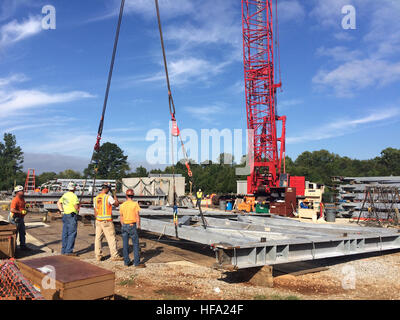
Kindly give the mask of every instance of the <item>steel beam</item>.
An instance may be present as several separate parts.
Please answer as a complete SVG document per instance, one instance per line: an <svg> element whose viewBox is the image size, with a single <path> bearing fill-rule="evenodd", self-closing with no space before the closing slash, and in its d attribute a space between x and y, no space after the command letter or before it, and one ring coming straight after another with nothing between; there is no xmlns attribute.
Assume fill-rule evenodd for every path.
<svg viewBox="0 0 400 320"><path fill-rule="evenodd" d="M210 245L216 253L217 265L221 268L231 270L302 261L390 250L395 249L400 249L400 233L395 230L346 226L316 225L305 223L292 223L281 218L269 223L270 218L259 218L267 220L262 223L260 221L247 223L206 217L208 227L205 231L202 227L198 218L191 218L193 225L183 225L178 227L178 238L203 244ZM176 233L174 224L168 221L143 218L142 223L142 229L148 231L175 237Z"/></svg>
<svg viewBox="0 0 400 320"><path fill-rule="evenodd" d="M306 223L283 217L263 217L251 215L241 215L236 217L230 214L222 218L216 218L214 214L222 214L217 212L206 212L207 229L204 229L196 210L178 210L184 217L179 219L182 223L176 228L172 220L172 208L161 208L161 210L142 209L141 214L141 226L142 230L156 233L210 246L216 253L217 266L223 269L239 269L333 257L352 255L361 253L378 252L395 249L400 249L400 233L395 229L363 227L357 226ZM93 208L81 208L81 215L93 215ZM118 211L113 211L114 222L119 222L119 216Z"/></svg>
<svg viewBox="0 0 400 320"><path fill-rule="evenodd" d="M47 194L25 194L24 198L26 202L35 202L39 203L48 202L57 202L61 197L64 193L51 193ZM166 201L167 195L153 195L151 196L135 196L133 200L140 201L146 201L153 202ZM88 203L92 203L92 195L82 195L82 201ZM118 201L125 201L126 199L125 194L117 194ZM80 197L80 195L77 196Z"/></svg>

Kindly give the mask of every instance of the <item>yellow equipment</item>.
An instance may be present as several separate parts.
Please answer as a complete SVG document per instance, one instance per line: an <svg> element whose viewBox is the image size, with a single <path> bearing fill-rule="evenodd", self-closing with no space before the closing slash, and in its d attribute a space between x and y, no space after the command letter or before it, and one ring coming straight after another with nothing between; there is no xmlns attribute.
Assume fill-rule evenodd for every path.
<svg viewBox="0 0 400 320"><path fill-rule="evenodd" d="M244 202L238 204L237 208L239 211L248 212L254 212L255 210L255 197L252 197L248 196L244 198Z"/></svg>

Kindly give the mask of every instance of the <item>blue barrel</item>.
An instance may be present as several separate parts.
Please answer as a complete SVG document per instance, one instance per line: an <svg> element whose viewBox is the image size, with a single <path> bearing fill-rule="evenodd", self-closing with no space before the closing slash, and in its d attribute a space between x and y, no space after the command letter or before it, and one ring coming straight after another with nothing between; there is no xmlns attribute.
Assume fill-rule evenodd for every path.
<svg viewBox="0 0 400 320"><path fill-rule="evenodd" d="M226 208L227 211L232 211L233 209L233 203L232 202L228 202Z"/></svg>

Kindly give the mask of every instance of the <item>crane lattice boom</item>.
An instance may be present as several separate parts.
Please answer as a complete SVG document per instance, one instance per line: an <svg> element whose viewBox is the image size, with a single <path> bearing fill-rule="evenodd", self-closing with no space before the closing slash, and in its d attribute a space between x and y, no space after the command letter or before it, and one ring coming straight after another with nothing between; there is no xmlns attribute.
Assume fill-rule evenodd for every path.
<svg viewBox="0 0 400 320"><path fill-rule="evenodd" d="M251 173L248 179L248 193L252 194L267 191L272 187L279 187L279 178L283 168L284 173L285 143L285 127L286 117L279 117L276 113L276 91L282 84L275 84L273 13L272 0L242 0L242 16L245 84L247 119L247 124L250 131L249 138L249 154ZM277 121L282 121L282 134L280 138L277 137Z"/></svg>

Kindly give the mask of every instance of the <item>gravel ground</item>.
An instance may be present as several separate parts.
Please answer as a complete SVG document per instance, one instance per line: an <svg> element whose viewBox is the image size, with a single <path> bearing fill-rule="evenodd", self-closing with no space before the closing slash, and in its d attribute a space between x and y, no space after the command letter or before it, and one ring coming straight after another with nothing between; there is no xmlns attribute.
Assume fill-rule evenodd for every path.
<svg viewBox="0 0 400 320"><path fill-rule="evenodd" d="M190 299L306 299L314 300L353 299L400 299L400 280L398 276L400 269L400 252L390 252L386 254L367 255L327 259L318 262L319 266L324 265L329 266L329 270L297 276L288 274L274 277L274 288L268 288L250 283L233 281L229 275L213 269L210 266L214 258L206 255L209 251L191 248L187 246L172 244L167 241L162 244L144 236L141 240L147 242L148 247L142 251L146 259L147 269L136 269L132 267L124 267L123 262L113 262L109 260L98 262L94 259L93 252L90 246L93 242L93 228L81 226L78 234L80 247L83 253L79 258L83 260L116 272L116 293L120 298L137 299L171 299L175 300ZM16 256L20 258L31 258L57 254L60 244L59 222L52 222L49 227L33 228L28 243L39 251L30 253L28 257Z"/></svg>

